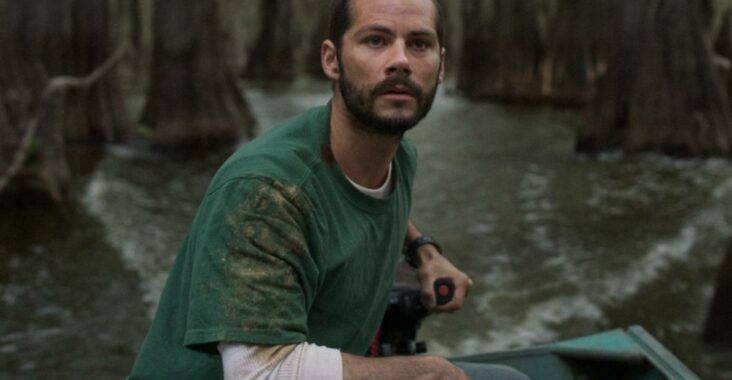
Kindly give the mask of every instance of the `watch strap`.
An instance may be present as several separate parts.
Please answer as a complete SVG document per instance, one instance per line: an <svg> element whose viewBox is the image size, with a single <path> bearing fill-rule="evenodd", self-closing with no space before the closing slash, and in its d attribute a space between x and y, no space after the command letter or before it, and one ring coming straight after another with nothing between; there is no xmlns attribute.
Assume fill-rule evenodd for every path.
<svg viewBox="0 0 732 380"><path fill-rule="evenodd" d="M442 248L438 242L432 237L428 235L423 235L413 240L405 246L404 254L405 256L405 260L410 266L414 268L418 268L420 264L419 260L416 257L417 250L422 246L428 244L433 245L440 254L442 253Z"/></svg>

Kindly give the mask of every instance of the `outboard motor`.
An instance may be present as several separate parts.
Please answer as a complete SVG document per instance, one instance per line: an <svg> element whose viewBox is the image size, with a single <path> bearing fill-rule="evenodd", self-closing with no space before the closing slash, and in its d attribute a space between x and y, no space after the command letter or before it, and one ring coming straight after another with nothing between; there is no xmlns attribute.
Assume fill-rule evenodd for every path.
<svg viewBox="0 0 732 380"><path fill-rule="evenodd" d="M373 356L413 355L427 352L426 343L415 340L422 320L430 313L421 301L421 290L419 285L414 284L396 283L391 290L386 311L379 329L366 356ZM454 284L450 278L440 278L435 281L434 286L438 305L449 303L454 294Z"/></svg>

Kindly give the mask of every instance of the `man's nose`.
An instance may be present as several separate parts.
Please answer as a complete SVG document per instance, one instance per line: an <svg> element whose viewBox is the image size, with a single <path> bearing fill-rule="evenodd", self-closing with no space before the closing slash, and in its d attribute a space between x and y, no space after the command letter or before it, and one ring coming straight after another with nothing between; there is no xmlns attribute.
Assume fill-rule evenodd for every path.
<svg viewBox="0 0 732 380"><path fill-rule="evenodd" d="M412 72L411 64L407 55L407 51L405 43L401 42L393 44L390 59L389 64L387 68L387 74L389 75L398 74L396 73L410 75Z"/></svg>

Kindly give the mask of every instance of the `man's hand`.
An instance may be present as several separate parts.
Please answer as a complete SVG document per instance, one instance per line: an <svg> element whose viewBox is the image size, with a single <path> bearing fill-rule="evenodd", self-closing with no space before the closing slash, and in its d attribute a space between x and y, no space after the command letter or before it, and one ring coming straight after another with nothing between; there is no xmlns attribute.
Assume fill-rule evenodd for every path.
<svg viewBox="0 0 732 380"><path fill-rule="evenodd" d="M451 264L445 257L440 254L435 246L431 244L422 244L416 251L415 257L418 264L417 275L421 285L422 293L422 302L431 312L449 312L457 310L461 308L464 300L473 284L472 280L464 273ZM437 305L435 292L434 283L438 278L448 278L453 281L455 288L453 299L449 302L443 305ZM409 219L407 227L407 232L405 243L410 243L422 235L413 222Z"/></svg>
<svg viewBox="0 0 732 380"><path fill-rule="evenodd" d="M457 310L462 307L464 299L468 294L473 283L471 279L464 273L451 264L445 257L441 255L433 245L425 244L416 251L419 258L420 265L416 272L421 285L422 293L422 301L427 308L433 312L449 312ZM449 302L443 305L437 305L435 292L434 283L439 278L450 278L453 282L455 286L454 298Z"/></svg>

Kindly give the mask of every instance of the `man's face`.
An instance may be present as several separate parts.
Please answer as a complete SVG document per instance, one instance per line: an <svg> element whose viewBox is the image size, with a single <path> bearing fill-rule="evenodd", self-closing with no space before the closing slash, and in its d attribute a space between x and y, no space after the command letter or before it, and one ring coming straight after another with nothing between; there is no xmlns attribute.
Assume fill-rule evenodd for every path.
<svg viewBox="0 0 732 380"><path fill-rule="evenodd" d="M352 24L343 37L341 50L338 55L340 72L338 88L348 109L358 122L358 126L370 132L392 135L400 135L418 123L428 112L434 99L437 87L442 79L444 52L439 44L435 24L436 10L431 0L353 0L351 13Z"/></svg>

